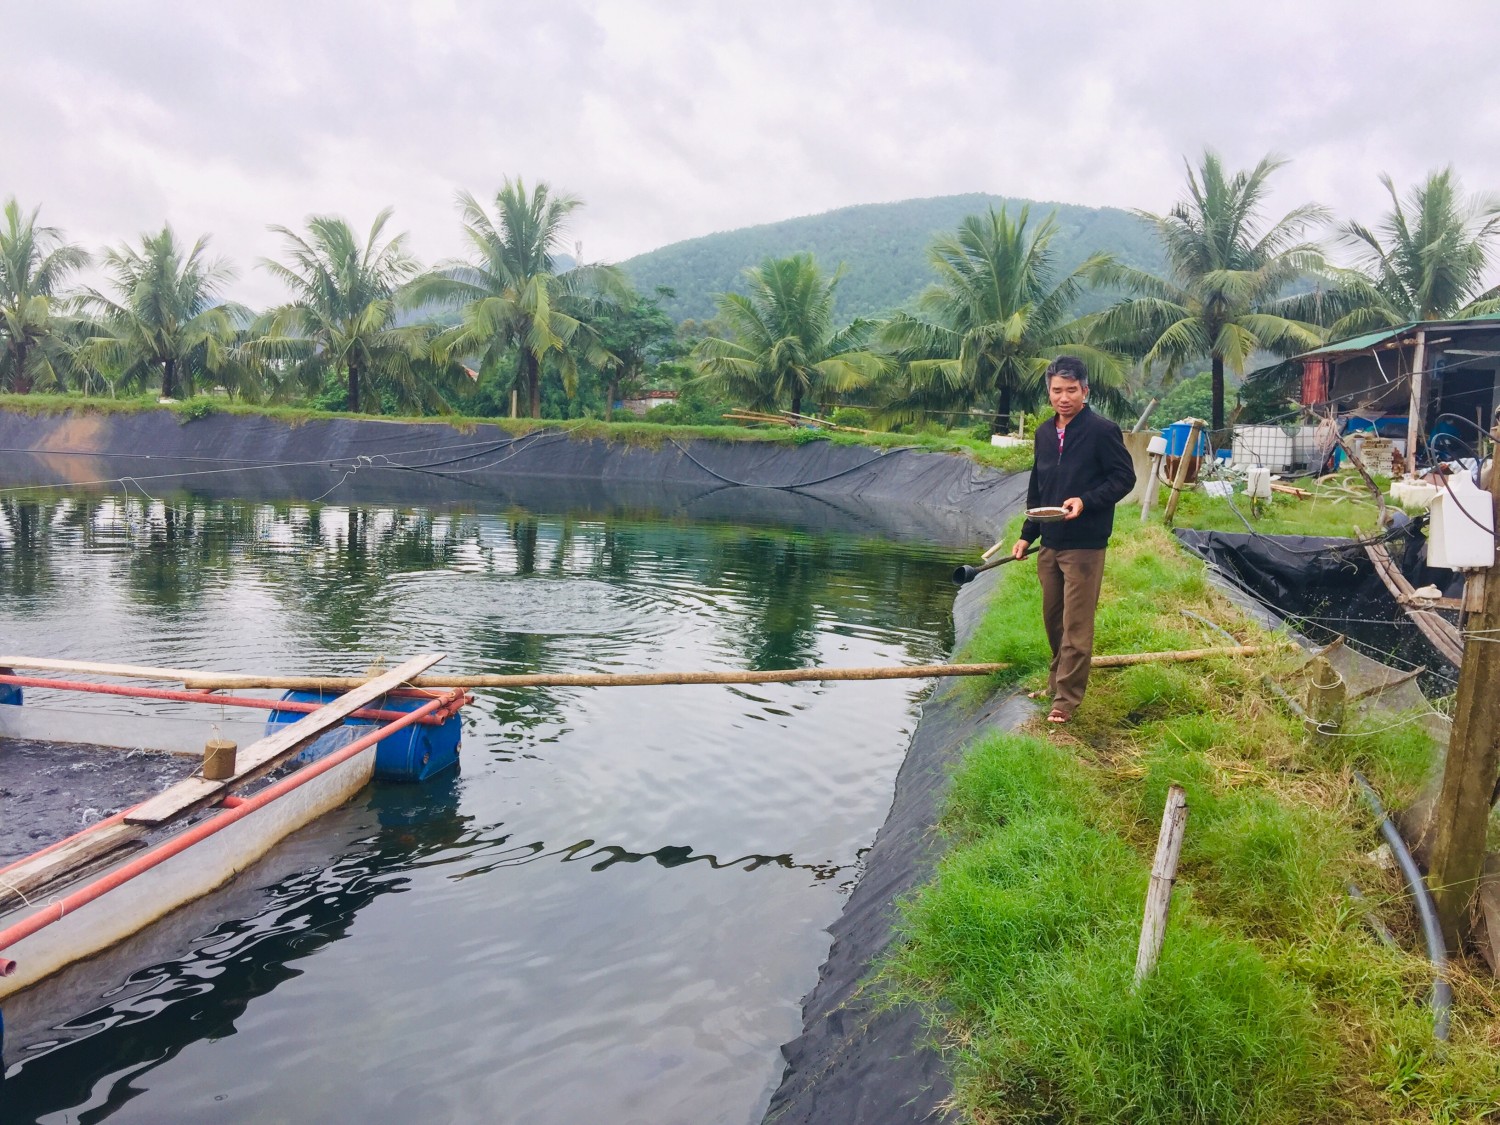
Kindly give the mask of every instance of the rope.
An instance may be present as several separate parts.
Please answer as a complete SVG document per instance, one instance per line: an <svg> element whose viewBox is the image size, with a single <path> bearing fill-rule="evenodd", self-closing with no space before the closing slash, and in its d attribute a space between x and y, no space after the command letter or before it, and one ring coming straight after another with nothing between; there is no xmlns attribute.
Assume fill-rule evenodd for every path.
<svg viewBox="0 0 1500 1125"><path fill-rule="evenodd" d="M669 442L693 463L718 480L727 484L740 487L787 491L794 491L830 481L858 471L877 461L897 454L916 451L916 447L898 447L887 452L878 454L859 464L814 480L782 485L754 483L736 480L723 475L701 461L674 438L668 438Z"/></svg>

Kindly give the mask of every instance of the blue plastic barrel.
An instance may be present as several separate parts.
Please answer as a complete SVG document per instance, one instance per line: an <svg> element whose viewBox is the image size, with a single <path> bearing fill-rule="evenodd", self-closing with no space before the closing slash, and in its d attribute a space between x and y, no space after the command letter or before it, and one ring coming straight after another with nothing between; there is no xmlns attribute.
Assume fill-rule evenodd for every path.
<svg viewBox="0 0 1500 1125"><path fill-rule="evenodd" d="M458 764L462 717L454 714L440 725L414 723L376 744L375 778L383 780L420 782ZM320 736L296 756L299 762L314 761L368 734L382 724L377 720L352 718ZM372 709L406 712L414 710L427 701L418 697L390 696L370 705ZM283 696L284 700L325 704L337 698L338 692L287 691ZM267 724L267 734L273 733L278 725L294 722L304 717L303 711L271 711Z"/></svg>
<svg viewBox="0 0 1500 1125"><path fill-rule="evenodd" d="M1192 427L1189 423L1179 422L1167 426L1162 432L1168 446L1167 455L1175 457L1183 457ZM1200 429L1198 442L1193 455L1201 457L1207 453L1207 434Z"/></svg>

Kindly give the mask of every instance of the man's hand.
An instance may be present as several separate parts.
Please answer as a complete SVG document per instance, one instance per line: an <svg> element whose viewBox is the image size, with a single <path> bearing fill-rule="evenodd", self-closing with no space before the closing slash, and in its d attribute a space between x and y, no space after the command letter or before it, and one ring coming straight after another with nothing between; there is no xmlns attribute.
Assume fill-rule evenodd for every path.
<svg viewBox="0 0 1500 1125"><path fill-rule="evenodd" d="M1076 497L1072 497L1064 500L1061 506L1065 513L1064 520L1070 520L1075 518L1081 514L1084 506L1081 498Z"/></svg>
<svg viewBox="0 0 1500 1125"><path fill-rule="evenodd" d="M1011 557L1016 560L1022 559L1025 555L1030 545L1029 541L1022 539L1018 539L1013 545L1011 553Z"/></svg>

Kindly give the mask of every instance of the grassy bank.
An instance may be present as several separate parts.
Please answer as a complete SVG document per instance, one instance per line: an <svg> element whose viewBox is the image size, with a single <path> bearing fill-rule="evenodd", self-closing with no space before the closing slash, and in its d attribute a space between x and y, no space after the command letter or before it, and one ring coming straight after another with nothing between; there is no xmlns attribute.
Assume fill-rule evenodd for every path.
<svg viewBox="0 0 1500 1125"><path fill-rule="evenodd" d="M1434 767L1436 748L1412 716L1383 713L1322 747L1310 746L1259 681L1263 673L1293 683L1301 656L1286 648L1258 658L1097 671L1086 702L1068 728L988 734L971 746L956 777L942 825L951 846L933 881L904 905L905 942L881 978L896 998L917 1000L933 1012L956 1075L959 1102L974 1121L1469 1121L1500 1113L1500 997L1491 981L1459 972L1452 1042L1439 1051L1423 1001L1431 977L1396 875L1365 856L1379 841L1350 780L1351 769L1362 768L1393 806L1413 798ZM1202 565L1180 551L1166 531L1122 518L1110 554L1096 642L1100 653L1200 647L1222 641L1179 610L1200 613L1246 641L1271 640L1207 583ZM1138 994L1129 989L1147 880L1167 787L1175 780L1187 789L1190 814L1170 925L1160 968ZM1047 654L1034 572L1010 567L963 658L1013 662L1015 682L1044 687ZM1392 952L1377 942L1345 890L1353 880L1408 952Z"/></svg>
<svg viewBox="0 0 1500 1125"><path fill-rule="evenodd" d="M709 426L665 425L640 421L518 419L454 415L401 417L321 411L304 407L242 404L215 397L201 396L171 404L161 404L155 397L105 398L50 394L0 394L0 410L42 417L72 412L114 415L170 410L185 425L214 414L273 418L294 426L314 421L340 418L450 426L464 433L482 424L520 435L539 429L564 429L580 440L602 440L655 449L672 440L748 441L795 445L818 441L880 449L914 447L925 451L962 454L980 463L1009 472L1029 470L1033 456L1030 446L998 448L972 438L966 431L908 434L817 431L783 426L766 427L728 424Z"/></svg>

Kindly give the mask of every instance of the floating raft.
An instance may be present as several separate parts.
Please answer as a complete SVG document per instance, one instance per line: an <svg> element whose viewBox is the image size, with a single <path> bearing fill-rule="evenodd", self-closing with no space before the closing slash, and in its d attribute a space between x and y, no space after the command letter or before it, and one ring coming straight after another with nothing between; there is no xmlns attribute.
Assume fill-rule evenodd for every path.
<svg viewBox="0 0 1500 1125"><path fill-rule="evenodd" d="M472 699L462 688L440 692L411 689L411 681L444 658L439 654L415 658L331 699L265 700L41 679L0 673L0 689L8 693L0 710L0 737L49 737L56 742L94 742L103 754L154 743L154 749L173 749L158 729L127 747L118 746L119 732L131 728L130 717L115 719L116 740L100 741L97 730L66 739L40 729L65 725L62 714L79 727L98 726L100 719L19 704L19 688L32 687L261 708L272 712L270 723L244 728L264 732L242 748L211 777L197 771L151 797L0 868L0 998L19 992L74 962L104 950L183 905L222 886L291 833L351 798L377 771L377 747L419 725L442 733L422 739L405 738L406 748L426 748L412 776L431 772L433 743L457 751L457 710ZM195 722L198 733L229 723Z"/></svg>

